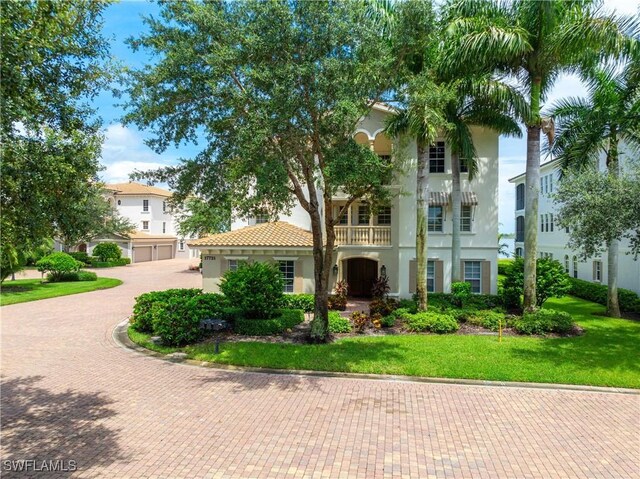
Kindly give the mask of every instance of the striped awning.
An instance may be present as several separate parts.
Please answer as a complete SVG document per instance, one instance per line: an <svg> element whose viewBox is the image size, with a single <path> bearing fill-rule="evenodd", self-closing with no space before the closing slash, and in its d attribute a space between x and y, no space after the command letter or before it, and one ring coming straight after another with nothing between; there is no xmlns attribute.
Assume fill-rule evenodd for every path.
<svg viewBox="0 0 640 479"><path fill-rule="evenodd" d="M478 204L477 195L473 192L462 192L461 195L461 201L462 205L469 206L474 206Z"/></svg>
<svg viewBox="0 0 640 479"><path fill-rule="evenodd" d="M429 192L429 206L445 206L449 204L449 194L445 192Z"/></svg>

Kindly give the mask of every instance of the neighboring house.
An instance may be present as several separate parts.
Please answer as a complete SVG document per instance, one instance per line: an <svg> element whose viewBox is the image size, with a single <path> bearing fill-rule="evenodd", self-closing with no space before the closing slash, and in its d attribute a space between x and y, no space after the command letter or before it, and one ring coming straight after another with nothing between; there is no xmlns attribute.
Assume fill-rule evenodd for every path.
<svg viewBox="0 0 640 479"><path fill-rule="evenodd" d="M566 272L573 277L606 285L608 280L608 264L606 250L600 256L581 260L578 252L568 248L569 235L567 229L560 227L557 223L557 208L551 196L557 189L560 179L560 167L558 159L541 164L540 173L540 184L538 234L538 257L546 257L558 260L564 267ZM627 289L640 293L640 262L634 259L632 255L627 254L630 250L629 242L625 240L620 242L618 272L618 286ZM523 173L509 180L516 188L515 218L516 222L515 256L524 256L525 177Z"/></svg>
<svg viewBox="0 0 640 479"><path fill-rule="evenodd" d="M107 241L116 242L122 250L123 257L129 257L133 263L178 258L197 258L198 252L188 247L187 242L190 238L179 237L177 233L177 221L168 202L171 196L171 192L161 188L130 182L105 185L105 196L107 200L118 212L122 217L126 218L137 227L127 237L115 235L105 238L96 238L86 244L77 245L74 249L91 253L96 244Z"/></svg>
<svg viewBox="0 0 640 479"><path fill-rule="evenodd" d="M450 148L440 139L430 148L429 189L428 287L430 292L449 292L451 287L451 232L453 227L462 228L461 249L462 269L465 280L471 283L474 292L496 294L497 290L498 180L498 136L495 132L478 128L472 131L479 157L478 176L470 183L462 173L463 209L461 225L452 225L450 200L451 184ZM393 187L398 193L390 206L373 215L365 202L355 202L336 228L336 246L330 288L334 288L338 280L347 280L351 296L370 296L372 283L381 275L387 274L393 297L409 297L415 292L416 250L416 144L412 143L407 147L411 165L397 178ZM312 293L314 288L311 227L308 214L297 204L289 215L281 215L278 222L267 223L264 217L236 218L231 225L231 231L192 241L188 245L201 251L203 262L203 286L206 291L217 291L220 280L225 271L236 268L240 261L277 261L285 277L285 292ZM368 146L380 156L394 154L392 143L383 132L386 117L393 111L384 105L376 105L371 113L361 121L353 138L360 143ZM336 196L338 206L346 197Z"/></svg>

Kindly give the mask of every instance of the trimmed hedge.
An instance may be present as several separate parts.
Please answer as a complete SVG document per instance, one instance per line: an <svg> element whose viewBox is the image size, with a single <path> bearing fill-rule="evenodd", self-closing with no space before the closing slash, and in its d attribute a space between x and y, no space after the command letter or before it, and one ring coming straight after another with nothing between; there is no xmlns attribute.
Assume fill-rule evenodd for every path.
<svg viewBox="0 0 640 479"><path fill-rule="evenodd" d="M47 277L50 282L54 282L61 281L64 276L69 274L78 272L84 264L66 253L62 252L54 252L42 258L36 262L36 266L39 272L48 273Z"/></svg>
<svg viewBox="0 0 640 479"><path fill-rule="evenodd" d="M278 311L279 315L271 319L248 319L236 317L234 324L234 331L238 334L259 336L280 334L286 330L294 327L304 321L304 311L299 309L283 309Z"/></svg>
<svg viewBox="0 0 640 479"><path fill-rule="evenodd" d="M525 313L521 319L515 321L514 325L514 329L521 334L529 335L534 334L542 335L548 333L567 334L574 330L575 324L571 316L566 312L549 309L541 309L532 313Z"/></svg>
<svg viewBox="0 0 640 479"><path fill-rule="evenodd" d="M85 252L69 252L71 253L67 253L75 259L82 262L86 265L90 265L91 259L89 255Z"/></svg>
<svg viewBox="0 0 640 479"><path fill-rule="evenodd" d="M458 323L454 317L450 314L427 311L414 314L410 314L403 316L407 330L414 332L432 332L440 334L456 332L459 327Z"/></svg>
<svg viewBox="0 0 640 479"><path fill-rule="evenodd" d="M170 298L177 297L186 297L191 298L196 296L202 294L202 290L193 288L195 289L171 289L163 291L157 291L145 293L135 298L135 302L133 310L133 315L131 319L132 325L138 332L153 333L153 314L152 309L154 304L167 302Z"/></svg>
<svg viewBox="0 0 640 479"><path fill-rule="evenodd" d="M98 268L105 268L112 267L125 266L131 263L131 258L123 258L115 259L107 261L101 261L96 257L92 257L90 260L91 267Z"/></svg>
<svg viewBox="0 0 640 479"><path fill-rule="evenodd" d="M280 308L285 309L300 309L307 313L313 312L315 307L315 298L313 294L285 294L282 299Z"/></svg>
<svg viewBox="0 0 640 479"><path fill-rule="evenodd" d="M161 302L154 303L151 309L152 323L153 332L161 338L164 344L172 346L178 346L198 341L201 338L202 332L200 328L200 317L195 314L191 314L190 300L194 298L176 296L172 296Z"/></svg>
<svg viewBox="0 0 640 479"><path fill-rule="evenodd" d="M504 313L491 310L482 310L474 312L468 320L472 324L479 325L492 331L498 331L501 323L503 329L508 325Z"/></svg>
<svg viewBox="0 0 640 479"><path fill-rule="evenodd" d="M97 274L93 272L81 270L76 272L66 273L61 276L55 281L60 282L66 282L89 281L97 281ZM53 282L51 274L47 274L47 281Z"/></svg>
<svg viewBox="0 0 640 479"><path fill-rule="evenodd" d="M329 311L328 315L329 323L329 331L332 333L349 333L352 329L351 324L348 318L343 317L336 311Z"/></svg>
<svg viewBox="0 0 640 479"><path fill-rule="evenodd" d="M607 306L607 286L575 278L569 278L571 285L571 289L569 294L577 297L583 299ZM634 292L629 290L620 288L618 292L620 307L622 311L640 313L640 296Z"/></svg>

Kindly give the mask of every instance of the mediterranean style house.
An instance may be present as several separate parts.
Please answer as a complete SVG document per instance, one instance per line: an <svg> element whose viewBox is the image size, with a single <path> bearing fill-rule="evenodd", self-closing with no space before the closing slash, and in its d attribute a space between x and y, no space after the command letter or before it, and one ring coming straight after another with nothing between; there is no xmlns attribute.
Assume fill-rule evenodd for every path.
<svg viewBox="0 0 640 479"><path fill-rule="evenodd" d="M172 193L164 189L133 182L105 185L105 196L110 205L123 217L133 223L137 228L126 237L115 235L104 238L96 238L85 244L78 245L71 249L79 251L85 251L90 254L95 246L99 243L108 241L114 242L120 246L123 257L128 257L134 263L177 258L192 258L197 256L197 251L189 248L187 242L190 238L179 237L177 233L177 223L174 213L168 203ZM63 245L56 243L57 248L62 249Z"/></svg>
<svg viewBox="0 0 640 479"><path fill-rule="evenodd" d="M449 292L451 287L451 235L453 227L461 229L461 255L464 280L470 282L475 293L497 293L498 179L498 133L478 128L472 131L479 158L478 173L472 182L468 182L467 173L462 174L462 217L459 225L452 225L450 148L443 140L437 140L429 149L428 288L430 292ZM391 188L397 193L389 206L373 214L366 202L354 202L336 227L336 242L330 289L340 280L347 280L350 296L370 296L372 283L381 275L388 276L392 297L409 297L415 292L416 250L416 168L417 148L414 141L403 154L409 157L409 166L397 176ZM225 271L236 268L240 261L270 261L278 263L285 278L285 292L312 293L314 289L311 226L308 214L297 204L289 214L280 216L276 222L267 222L264 217L234 218L230 231L189 242L189 246L199 250L202 255L204 291L217 291L220 280ZM380 156L393 155L395 146L383 131L386 117L394 112L390 107L379 103L360 123L353 136L356 141L369 147ZM337 206L347 198L339 195L334 198Z"/></svg>
<svg viewBox="0 0 640 479"><path fill-rule="evenodd" d="M557 225L557 208L551 196L557 189L560 179L560 167L558 159L541 164L540 173L539 221L538 246L539 256L555 259L562 263L566 271L570 276L584 280L607 284L608 264L606 251L600 256L582 260L578 252L568 248L567 244L569 240L568 230ZM640 294L640 262L636 260L629 254L630 248L629 241L620 241L618 271L618 286ZM523 173L509 180L516 188L515 218L516 222L515 256L524 256L525 177ZM604 163L599 166L604 169Z"/></svg>

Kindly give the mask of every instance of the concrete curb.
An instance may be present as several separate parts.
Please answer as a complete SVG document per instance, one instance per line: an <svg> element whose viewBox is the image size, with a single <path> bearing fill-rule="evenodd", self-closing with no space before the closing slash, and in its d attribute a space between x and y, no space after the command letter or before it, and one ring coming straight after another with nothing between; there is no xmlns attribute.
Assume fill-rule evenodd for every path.
<svg viewBox="0 0 640 479"><path fill-rule="evenodd" d="M500 381L419 377L396 375L370 374L321 371L296 370L238 366L214 363L189 359L172 358L160 353L142 347L132 342L128 336L127 331L129 322L126 318L114 328L112 335L114 342L122 348L168 362L192 366L239 372L315 377L400 382L456 385L469 386L502 387L598 393L640 395L640 390L623 388L562 384Z"/></svg>

